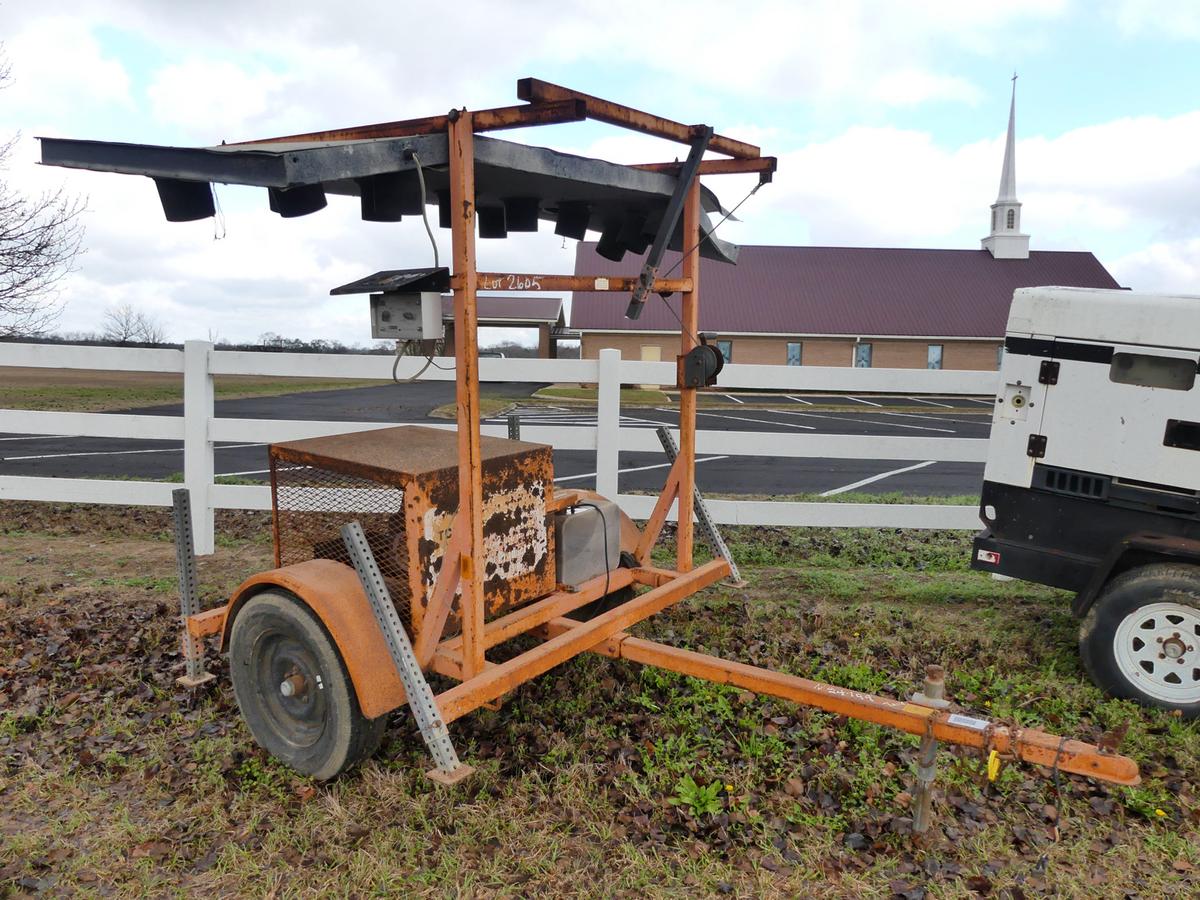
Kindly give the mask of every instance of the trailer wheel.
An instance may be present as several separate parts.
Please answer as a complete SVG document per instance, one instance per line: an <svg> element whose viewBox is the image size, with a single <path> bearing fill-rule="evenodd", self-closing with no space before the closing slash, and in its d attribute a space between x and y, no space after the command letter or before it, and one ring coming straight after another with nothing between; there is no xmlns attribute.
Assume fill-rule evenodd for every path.
<svg viewBox="0 0 1200 900"><path fill-rule="evenodd" d="M320 780L330 779L371 755L379 748L387 725L387 715L370 720L361 714L355 691L336 646L317 617L297 598L285 592L268 591L254 595L243 605L233 623L230 640L230 664L233 687L238 706L256 742L274 756L300 772Z"/></svg>
<svg viewBox="0 0 1200 900"><path fill-rule="evenodd" d="M1185 718L1200 716L1200 567L1156 563L1125 572L1107 584L1080 626L1080 652L1085 667L1094 682L1111 695L1133 699L1146 705L1180 711Z"/></svg>

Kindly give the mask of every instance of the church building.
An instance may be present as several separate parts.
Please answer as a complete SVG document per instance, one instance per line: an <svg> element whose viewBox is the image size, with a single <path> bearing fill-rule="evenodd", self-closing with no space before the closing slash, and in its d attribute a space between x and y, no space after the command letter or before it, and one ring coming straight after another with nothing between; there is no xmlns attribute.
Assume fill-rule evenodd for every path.
<svg viewBox="0 0 1200 900"><path fill-rule="evenodd" d="M1029 250L1030 236L1021 230L1021 205L1016 194L1015 81L998 195L991 207L989 232L978 250L743 245L736 265L701 260L700 330L718 333L717 343L729 363L990 370L998 368L1010 303L1016 288L1049 285L1117 289L1118 284L1091 252ZM570 327L581 334L581 356L594 359L602 348L619 348L624 359L673 360L678 352L677 298L650 297L638 321L624 318L624 305L599 294L576 292ZM615 263L597 254L595 243L582 242L576 247L576 274L636 275L641 266L634 257ZM661 270L671 270L679 255L667 253Z"/></svg>

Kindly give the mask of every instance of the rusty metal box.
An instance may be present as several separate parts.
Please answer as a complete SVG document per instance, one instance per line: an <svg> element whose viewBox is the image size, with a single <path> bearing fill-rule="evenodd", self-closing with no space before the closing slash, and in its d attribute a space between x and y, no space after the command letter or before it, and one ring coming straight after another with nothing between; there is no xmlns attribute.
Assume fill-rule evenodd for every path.
<svg viewBox="0 0 1200 900"><path fill-rule="evenodd" d="M350 563L339 533L342 525L355 519L361 523L403 621L414 635L418 631L441 565L458 502L457 434L453 431L417 426L398 427L272 444L269 449L276 565L282 566L314 558L328 558ZM550 446L485 436L481 440L486 614L488 619L554 590L554 530L548 527L546 507L553 482L552 450ZM444 633L451 634L458 628L457 603Z"/></svg>

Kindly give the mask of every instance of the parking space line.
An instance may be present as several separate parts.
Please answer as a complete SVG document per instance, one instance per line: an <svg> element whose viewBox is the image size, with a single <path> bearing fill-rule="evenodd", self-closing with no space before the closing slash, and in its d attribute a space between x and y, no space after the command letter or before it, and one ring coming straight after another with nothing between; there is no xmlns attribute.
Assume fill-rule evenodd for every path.
<svg viewBox="0 0 1200 900"><path fill-rule="evenodd" d="M738 416L713 413L701 411L697 411L696 416L703 416L775 426L777 427L781 425L789 427L807 430L818 430L813 426L803 425L795 423L774 421ZM796 413L796 415L804 415L802 414Z"/></svg>
<svg viewBox="0 0 1200 900"><path fill-rule="evenodd" d="M741 405L744 405L744 401L741 400L734 396L730 394L723 394L721 395Z"/></svg>
<svg viewBox="0 0 1200 900"><path fill-rule="evenodd" d="M905 398L911 401L949 409L953 409L954 407L948 404L939 403L926 399L914 397Z"/></svg>
<svg viewBox="0 0 1200 900"><path fill-rule="evenodd" d="M883 422L861 419L850 418L843 416L802 412L787 410L773 410L773 412L783 415L825 419L849 422L858 424L873 425L950 434L958 433L953 429L911 425L902 423Z"/></svg>
<svg viewBox="0 0 1200 900"><path fill-rule="evenodd" d="M665 463L621 469L617 469L619 474L653 470L663 468L668 468L674 463ZM586 478L593 477L598 473L595 472L583 474L559 477L554 479L555 483ZM704 462L730 458L726 455L715 455L707 457L696 458L694 463L699 464Z"/></svg>
<svg viewBox="0 0 1200 900"><path fill-rule="evenodd" d="M820 493L819 496L825 497L832 496L851 491L857 488L874 483L892 476L918 470L935 464L935 459L917 464L889 471L857 481L853 483L836 488Z"/></svg>
<svg viewBox="0 0 1200 900"><path fill-rule="evenodd" d="M813 402L793 395L785 395L786 398L794 401L800 403L807 405L814 405Z"/></svg>
<svg viewBox="0 0 1200 900"><path fill-rule="evenodd" d="M161 453L182 453L185 448L181 446L172 448L161 448L130 450L73 452L67 453L2 457L0 461L23 461L77 457L83 457ZM231 449L266 446L266 443L250 443L215 446L213 450Z"/></svg>
<svg viewBox="0 0 1200 900"><path fill-rule="evenodd" d="M846 399L853 400L860 403L871 406L876 407L882 407L884 404L877 403L872 401L864 400L860 398L851 396L847 396Z"/></svg>
<svg viewBox="0 0 1200 900"><path fill-rule="evenodd" d="M29 435L31 436L8 437L0 438L0 441L20 441L54 439L68 439L80 437L80 435Z"/></svg>

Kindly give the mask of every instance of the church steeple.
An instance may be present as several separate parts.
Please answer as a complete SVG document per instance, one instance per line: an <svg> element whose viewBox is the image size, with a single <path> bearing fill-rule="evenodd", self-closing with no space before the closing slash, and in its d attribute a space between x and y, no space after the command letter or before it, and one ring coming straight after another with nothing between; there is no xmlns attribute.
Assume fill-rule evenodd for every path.
<svg viewBox="0 0 1200 900"><path fill-rule="evenodd" d="M981 240L982 248L988 250L997 259L1027 259L1029 255L1029 235L1021 233L1020 224L1021 205L1016 196L1015 149L1015 84L1017 76L1014 72L1009 121L999 189L996 202L991 206L991 226L989 236Z"/></svg>

